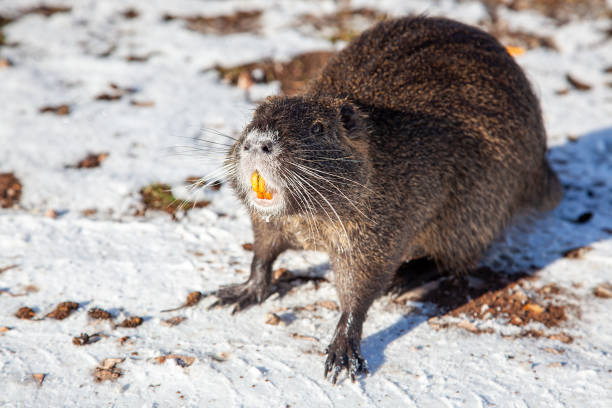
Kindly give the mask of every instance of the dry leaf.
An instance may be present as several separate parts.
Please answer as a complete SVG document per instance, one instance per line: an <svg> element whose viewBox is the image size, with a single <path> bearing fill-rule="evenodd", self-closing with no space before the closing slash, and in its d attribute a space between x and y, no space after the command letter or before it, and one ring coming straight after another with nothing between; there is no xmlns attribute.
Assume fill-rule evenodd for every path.
<svg viewBox="0 0 612 408"><path fill-rule="evenodd" d="M278 325L281 321L280 317L274 313L270 313L267 313L265 319L265 324L272 325Z"/></svg>
<svg viewBox="0 0 612 408"><path fill-rule="evenodd" d="M187 367L191 366L194 362L195 361L195 357L180 355L174 354L170 354L168 355L160 356L155 358L155 359L159 364L163 364L166 360L170 359L174 359L177 365L181 366L182 367Z"/></svg>
<svg viewBox="0 0 612 408"><path fill-rule="evenodd" d="M178 325L187 319L187 317L183 316L176 316L162 321L161 323L169 327L173 327Z"/></svg>
<svg viewBox="0 0 612 408"><path fill-rule="evenodd" d="M582 91L586 91L591 89L592 87L591 85L581 81L572 76L568 73L566 76L566 80L576 89Z"/></svg>
<svg viewBox="0 0 612 408"><path fill-rule="evenodd" d="M100 366L105 369L109 369L113 368L118 364L124 361L126 359L124 358L108 358L104 359Z"/></svg>
<svg viewBox="0 0 612 408"><path fill-rule="evenodd" d="M565 251L563 254L564 257L571 259L582 259L586 253L590 252L593 248L588 246L583 247L575 248Z"/></svg>
<svg viewBox="0 0 612 408"><path fill-rule="evenodd" d="M45 106L39 109L40 114L41 113L53 113L60 116L68 115L70 113L70 109L69 105L63 104L62 105L52 106Z"/></svg>
<svg viewBox="0 0 612 408"><path fill-rule="evenodd" d="M35 313L31 308L27 307L22 307L16 312L15 316L19 318L20 319L24 319L29 320L35 317Z"/></svg>
<svg viewBox="0 0 612 408"><path fill-rule="evenodd" d="M132 106L141 107L151 107L155 106L155 102L153 101L143 101L131 100L130 103Z"/></svg>
<svg viewBox="0 0 612 408"><path fill-rule="evenodd" d="M599 284L597 287L594 288L593 293L596 297L608 299L612 298L612 284L611 284L607 282Z"/></svg>
<svg viewBox="0 0 612 408"><path fill-rule="evenodd" d="M143 323L143 319L140 317L136 316L132 316L132 317L126 319L118 325L116 326L119 327L130 328L134 328L139 326Z"/></svg>
<svg viewBox="0 0 612 408"><path fill-rule="evenodd" d="M289 270L285 268L279 268L273 271L273 280L275 281L284 278L288 279L292 276L291 272Z"/></svg>
<svg viewBox="0 0 612 408"><path fill-rule="evenodd" d="M112 317L111 313L107 311L100 308L93 308L88 311L88 315L90 318L104 320L108 320L112 319Z"/></svg>
<svg viewBox="0 0 612 408"><path fill-rule="evenodd" d="M242 89L247 89L251 87L254 83L250 73L251 72L243 71L239 74L237 81L237 86Z"/></svg>
<svg viewBox="0 0 612 408"><path fill-rule="evenodd" d="M187 307L191 307L196 305L203 297L202 293L198 291L194 291L190 293L189 293L184 304L176 308L164 310L161 311L164 312L169 312L179 310Z"/></svg>
<svg viewBox="0 0 612 408"><path fill-rule="evenodd" d="M522 310L527 312L529 313L530 312L535 314L539 314L543 312L544 310L540 305L532 303L529 303L522 307Z"/></svg>
<svg viewBox="0 0 612 408"><path fill-rule="evenodd" d="M89 153L85 158L81 160L75 165L67 165L66 168L76 168L80 169L85 168L92 168L99 167L103 161L109 157L109 153L105 152L100 153Z"/></svg>
<svg viewBox="0 0 612 408"><path fill-rule="evenodd" d="M114 381L119 378L122 374L122 372L116 365L124 361L124 358L108 358L102 361L100 366L96 368L93 375L96 382L100 382L108 380Z"/></svg>
<svg viewBox="0 0 612 408"><path fill-rule="evenodd" d="M16 264L12 264L14 265L9 265L5 267L1 267L0 270L0 274L7 271L11 269L17 268L20 265Z"/></svg>
<svg viewBox="0 0 612 408"><path fill-rule="evenodd" d="M120 338L119 337L118 342L121 344L119 345L124 345L130 338L129 336L124 336Z"/></svg>
<svg viewBox="0 0 612 408"><path fill-rule="evenodd" d="M44 373L41 373L37 374L32 374L32 376L36 382L37 382L39 386L42 386L42 384L46 376Z"/></svg>
<svg viewBox="0 0 612 408"><path fill-rule="evenodd" d="M518 46L506 46L506 50L508 53L509 54L514 57L522 55L525 53L525 48Z"/></svg>
<svg viewBox="0 0 612 408"><path fill-rule="evenodd" d="M13 329L12 328L5 326L0 326L0 333L4 333L9 331Z"/></svg>
<svg viewBox="0 0 612 408"><path fill-rule="evenodd" d="M304 335L297 333L291 333L290 336L295 339L307 340L312 341L317 343L320 342L316 338L312 336Z"/></svg>
<svg viewBox="0 0 612 408"><path fill-rule="evenodd" d="M73 344L79 346L90 344L95 342L99 340L100 338L100 334L96 333L91 335L91 336L86 333L82 333L80 336L76 337L73 338Z"/></svg>
<svg viewBox="0 0 612 408"><path fill-rule="evenodd" d="M21 196L22 186L21 182L15 177L13 173L0 173L0 208L10 208L16 205L19 201Z"/></svg>
<svg viewBox="0 0 612 408"><path fill-rule="evenodd" d="M549 339L559 341L568 344L573 342L573 337L570 336L564 333L556 333L558 334L553 334L548 336Z"/></svg>
<svg viewBox="0 0 612 408"><path fill-rule="evenodd" d="M315 305L334 311L340 310L339 309L339 307L337 303L331 300L323 300L315 303Z"/></svg>
<svg viewBox="0 0 612 408"><path fill-rule="evenodd" d="M14 65L10 59L6 58L0 58L0 69L5 69L10 67Z"/></svg>
<svg viewBox="0 0 612 408"><path fill-rule="evenodd" d="M253 244L251 243L245 243L241 245L244 250L251 251L253 250Z"/></svg>
<svg viewBox="0 0 612 408"><path fill-rule="evenodd" d="M116 94L102 93L95 97L96 100L113 101L119 100L123 95L121 94Z"/></svg>
<svg viewBox="0 0 612 408"><path fill-rule="evenodd" d="M68 317L73 311L78 309L79 305L75 302L67 301L68 302L63 302L57 305L55 309L51 312L46 315L46 317L53 318L57 320L62 320Z"/></svg>

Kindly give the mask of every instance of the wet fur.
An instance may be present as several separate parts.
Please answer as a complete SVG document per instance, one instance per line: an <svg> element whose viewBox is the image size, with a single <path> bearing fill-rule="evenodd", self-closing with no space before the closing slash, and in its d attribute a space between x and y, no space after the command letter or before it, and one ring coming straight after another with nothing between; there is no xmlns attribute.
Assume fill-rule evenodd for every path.
<svg viewBox="0 0 612 408"><path fill-rule="evenodd" d="M363 33L327 64L320 75L300 97L272 97L259 106L246 130L278 131L281 150L278 161L287 173L296 172L313 185L290 183L284 211L265 221L255 208L249 207L255 236L254 257L249 282L219 290L219 304L235 303L239 308L264 300L269 291L272 261L287 248L317 249L328 253L335 278L342 314L327 355L326 372L331 371L334 383L339 371L346 367L352 377L367 370L359 351L362 324L369 306L389 283L402 261L429 256L445 270L460 273L474 268L488 246L518 213L552 209L561 198L561 186L546 161L546 138L539 105L522 70L494 38L479 30L448 19L418 17L386 21ZM228 154L229 165L240 160L241 139ZM247 201L244 184L234 179L233 186L241 199ZM322 123L325 133L314 138L310 132L314 123ZM292 164L299 160L313 169L305 172Z"/></svg>

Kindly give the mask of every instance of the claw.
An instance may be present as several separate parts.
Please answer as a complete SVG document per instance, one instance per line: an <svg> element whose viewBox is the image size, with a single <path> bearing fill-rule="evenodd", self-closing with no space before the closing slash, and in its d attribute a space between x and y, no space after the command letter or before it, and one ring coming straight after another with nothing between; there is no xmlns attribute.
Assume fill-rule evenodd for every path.
<svg viewBox="0 0 612 408"><path fill-rule="evenodd" d="M219 306L233 306L231 314L233 315L238 312L244 310L253 305L262 303L266 297L261 290L258 290L257 286L248 281L241 284L226 286L222 287L213 294L219 299L209 306L208 310L212 309Z"/></svg>
<svg viewBox="0 0 612 408"><path fill-rule="evenodd" d="M355 382L358 375L361 374L367 375L368 371L366 362L359 352L359 347L355 345L355 342L349 340L347 344L341 341L335 340L327 349L328 356L325 363L324 378L328 378L328 374L331 374L330 379L333 384L336 384L339 375L345 367L348 375L352 382Z"/></svg>

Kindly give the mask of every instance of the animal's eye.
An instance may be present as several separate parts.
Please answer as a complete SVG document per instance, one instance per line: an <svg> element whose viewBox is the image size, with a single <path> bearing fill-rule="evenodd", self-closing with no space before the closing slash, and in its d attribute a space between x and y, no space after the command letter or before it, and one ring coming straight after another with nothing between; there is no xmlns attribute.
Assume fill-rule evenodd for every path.
<svg viewBox="0 0 612 408"><path fill-rule="evenodd" d="M313 124L310 131L311 135L316 136L320 136L323 132L323 125L319 122L317 122Z"/></svg>

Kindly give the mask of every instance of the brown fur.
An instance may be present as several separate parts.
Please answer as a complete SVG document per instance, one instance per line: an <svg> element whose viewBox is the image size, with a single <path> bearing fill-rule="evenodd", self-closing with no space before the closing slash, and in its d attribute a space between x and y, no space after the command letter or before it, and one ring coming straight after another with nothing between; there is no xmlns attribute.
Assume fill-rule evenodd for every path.
<svg viewBox="0 0 612 408"><path fill-rule="evenodd" d="M287 248L319 249L328 253L335 276L342 314L327 355L326 372L331 371L333 382L344 367L353 376L367 370L359 351L362 324L369 306L388 284L402 261L427 256L449 271L460 272L473 268L489 245L517 213L554 208L561 197L561 185L546 161L546 138L539 105L522 70L494 38L480 30L450 20L418 17L386 21L367 31L334 57L302 96L271 98L260 106L246 130L278 131L279 164L312 184L305 190L289 186L285 211L267 222L251 208L255 237L253 265L249 282L218 290L219 304L236 303L238 309L264 300L269 291L272 261ZM239 140L228 155L228 163L237 164L244 139ZM324 133L313 137L313 123L322 123ZM293 165L299 159L314 170L305 172ZM234 179L237 194L246 201L246 194Z"/></svg>

